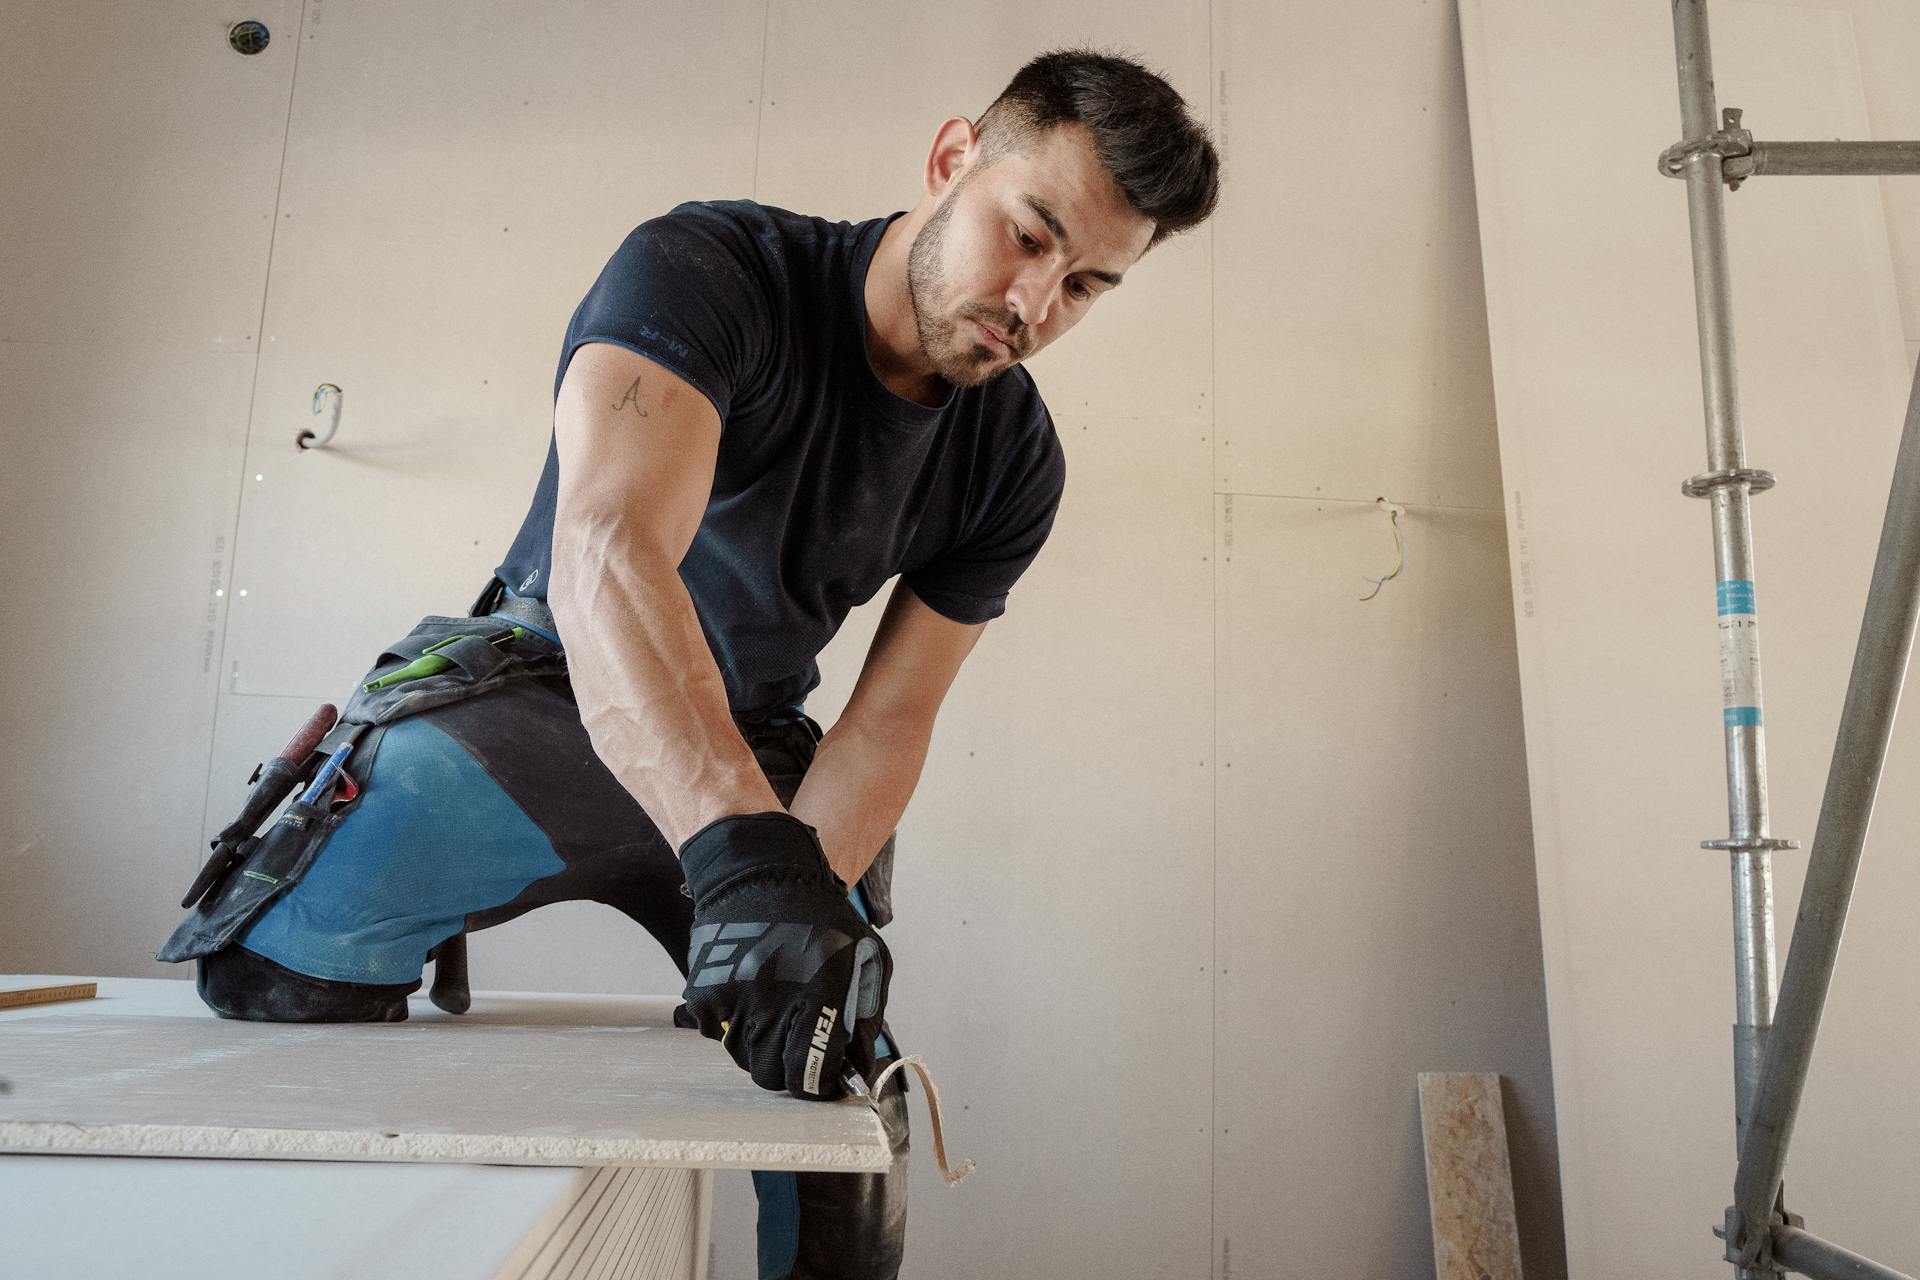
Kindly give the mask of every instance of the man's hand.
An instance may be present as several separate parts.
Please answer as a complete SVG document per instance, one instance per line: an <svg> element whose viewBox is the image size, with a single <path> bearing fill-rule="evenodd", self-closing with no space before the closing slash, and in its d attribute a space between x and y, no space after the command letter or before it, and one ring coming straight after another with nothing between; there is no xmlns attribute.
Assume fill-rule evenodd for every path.
<svg viewBox="0 0 1920 1280"><path fill-rule="evenodd" d="M709 824L687 840L679 855L695 906L685 1001L703 1034L723 1041L731 1057L762 1087L813 1100L841 1098L843 1066L849 1059L862 1071L870 1070L891 974L891 959L878 934L861 919L825 858L813 829L782 811L729 816Z"/></svg>

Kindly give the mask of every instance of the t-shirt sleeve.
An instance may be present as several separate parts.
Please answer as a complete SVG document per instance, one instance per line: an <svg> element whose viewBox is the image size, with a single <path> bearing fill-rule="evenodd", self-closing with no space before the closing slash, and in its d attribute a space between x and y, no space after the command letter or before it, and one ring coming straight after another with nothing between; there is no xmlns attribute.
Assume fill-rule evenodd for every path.
<svg viewBox="0 0 1920 1280"><path fill-rule="evenodd" d="M1065 458L1050 420L1016 463L1008 467L957 544L932 562L905 575L906 582L921 600L941 615L969 625L985 622L1004 614L1008 593L1039 553L1052 527L1065 484Z"/></svg>
<svg viewBox="0 0 1920 1280"><path fill-rule="evenodd" d="M684 206L636 227L612 256L570 321L555 391L575 350L587 343L604 342L630 349L671 370L708 397L723 420L734 400L742 395L765 357L774 311L765 274L756 270L751 235L732 221L700 206Z"/></svg>

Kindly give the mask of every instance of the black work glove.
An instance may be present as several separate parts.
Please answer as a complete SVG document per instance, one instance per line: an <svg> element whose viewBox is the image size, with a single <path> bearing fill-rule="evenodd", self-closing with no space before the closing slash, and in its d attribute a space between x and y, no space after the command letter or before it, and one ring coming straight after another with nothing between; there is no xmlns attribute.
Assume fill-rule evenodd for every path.
<svg viewBox="0 0 1920 1280"><path fill-rule="evenodd" d="M760 1087L808 1099L837 1099L847 1092L841 1078L849 1061L864 1074L871 1069L891 972L891 957L876 931L861 919L826 859L814 829L783 811L722 817L687 839L679 854L694 908L685 1003L704 1036L722 1040L731 1057Z"/></svg>

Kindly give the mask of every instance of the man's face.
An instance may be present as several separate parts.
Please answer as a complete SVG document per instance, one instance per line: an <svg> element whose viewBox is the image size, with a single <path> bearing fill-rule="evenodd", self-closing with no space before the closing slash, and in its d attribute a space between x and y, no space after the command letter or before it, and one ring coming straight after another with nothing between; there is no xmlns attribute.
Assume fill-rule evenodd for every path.
<svg viewBox="0 0 1920 1280"><path fill-rule="evenodd" d="M1085 128L1073 124L1050 129L1018 151L982 169L975 163L963 169L912 243L908 261L908 285L922 348L939 376L958 386L973 386L1041 350L1071 328L1147 249L1154 225L1133 210L1100 162Z"/></svg>

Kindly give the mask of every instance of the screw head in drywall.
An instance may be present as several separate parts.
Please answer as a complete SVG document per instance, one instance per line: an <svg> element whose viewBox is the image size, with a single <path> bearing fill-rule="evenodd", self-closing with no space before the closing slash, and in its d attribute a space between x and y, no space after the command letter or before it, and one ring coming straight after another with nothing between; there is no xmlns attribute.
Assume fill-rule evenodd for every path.
<svg viewBox="0 0 1920 1280"><path fill-rule="evenodd" d="M251 20L234 23L229 29L228 36L230 46L236 51L244 55L254 55L266 50L270 41L270 32L263 23Z"/></svg>

